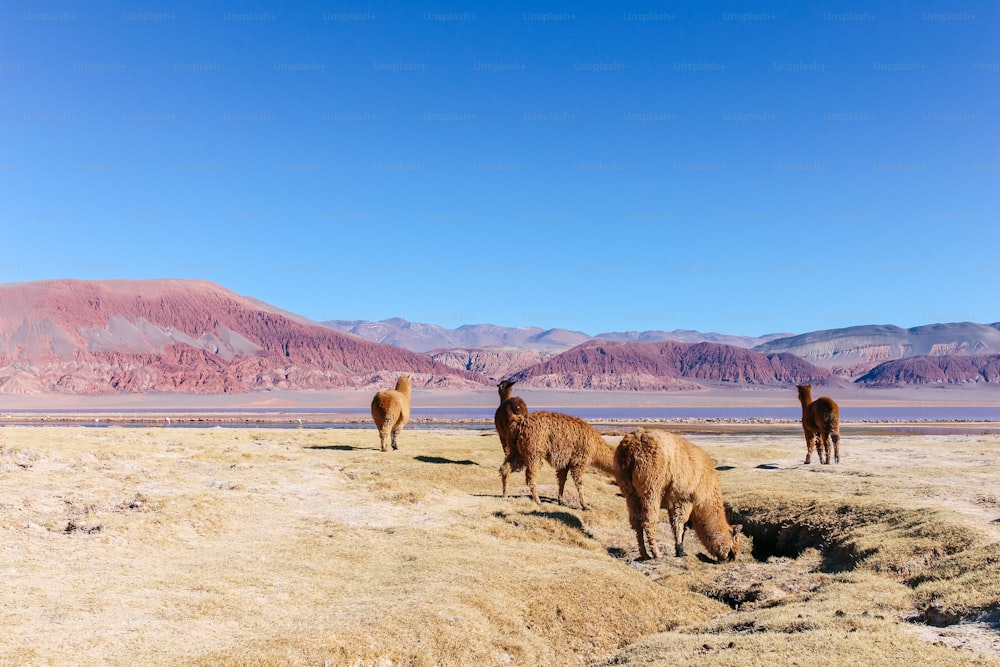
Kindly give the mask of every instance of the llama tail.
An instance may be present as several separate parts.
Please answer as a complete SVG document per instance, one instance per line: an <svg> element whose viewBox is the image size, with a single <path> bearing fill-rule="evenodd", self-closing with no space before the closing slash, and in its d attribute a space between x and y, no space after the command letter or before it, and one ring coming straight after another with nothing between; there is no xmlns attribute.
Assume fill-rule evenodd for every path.
<svg viewBox="0 0 1000 667"><path fill-rule="evenodd" d="M629 494L631 487L631 474L635 467L635 461L634 454L631 447L620 444L615 448L612 463L615 477L623 494Z"/></svg>

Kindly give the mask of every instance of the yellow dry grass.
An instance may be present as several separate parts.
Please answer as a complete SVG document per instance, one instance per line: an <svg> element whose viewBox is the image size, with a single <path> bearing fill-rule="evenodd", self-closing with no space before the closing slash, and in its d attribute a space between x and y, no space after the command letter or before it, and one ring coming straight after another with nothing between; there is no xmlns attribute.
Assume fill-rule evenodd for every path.
<svg viewBox="0 0 1000 667"><path fill-rule="evenodd" d="M732 565L709 564L689 534L689 558L636 563L637 548L616 486L597 472L587 480L589 511L555 504L555 475L547 468L541 480L542 507L530 503L521 473L512 477L514 497L500 500L501 445L493 430L404 430L398 452L382 453L374 429L4 427L0 440L0 664L312 665L759 664L1000 665L997 628L1000 461L997 436L869 436L843 441L841 466L803 466L801 435L690 435L717 460L726 500L751 531L753 551ZM907 620L914 618L951 625L938 631Z"/></svg>

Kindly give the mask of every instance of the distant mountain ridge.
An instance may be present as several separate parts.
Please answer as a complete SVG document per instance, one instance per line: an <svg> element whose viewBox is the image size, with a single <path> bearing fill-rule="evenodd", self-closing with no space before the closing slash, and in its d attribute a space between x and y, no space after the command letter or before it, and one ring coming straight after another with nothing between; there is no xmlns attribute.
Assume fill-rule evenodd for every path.
<svg viewBox="0 0 1000 667"><path fill-rule="evenodd" d="M544 329L537 327L504 327L491 324L470 324L451 329L431 324L411 322L401 318L391 318L375 322L360 320L331 320L320 323L339 331L354 334L375 342L392 345L416 352L426 352L462 348L516 348L543 351L562 351L592 338L585 333L561 329Z"/></svg>
<svg viewBox="0 0 1000 667"><path fill-rule="evenodd" d="M432 358L457 368L476 371L494 379L516 376L537 386L667 389L688 387L692 380L635 369L629 377L614 373L603 379L591 369L570 367L585 361L578 357L571 364L566 357L556 360L577 345L606 341L625 343L673 342L690 344L711 343L749 349L768 357L793 355L825 371L865 386L900 386L938 382L998 382L987 370L977 375L970 367L990 367L988 359L950 365L951 375L934 370L938 365L919 361L923 356L979 358L1000 352L1000 324L979 324L966 322L923 325L907 329L891 325L863 325L798 334L770 334L757 337L698 332L693 330L605 332L592 337L584 333L534 327L516 329L487 325L467 325L453 330L395 318L378 322L336 321L323 324L346 327L353 333L367 337L377 334L399 346L427 347ZM551 361L564 366L558 373L539 369L539 364ZM875 373L879 365L894 360L889 373ZM701 363L712 368L712 359L704 358ZM705 370L709 376L719 374L719 370ZM540 360L525 352L536 351ZM461 346L449 347L460 340Z"/></svg>
<svg viewBox="0 0 1000 667"><path fill-rule="evenodd" d="M375 342L386 343L418 352L427 352L460 348L472 349L483 348L514 348L535 350L549 354L566 350L585 342L596 339L624 342L657 342L670 341L690 343L711 342L750 348L775 339L789 337L790 333L776 333L758 337L731 335L711 332L705 333L692 330L677 330L670 332L660 330L613 332L606 332L592 336L583 332L564 329L543 329L539 327L505 327L492 324L468 324L452 329L431 324L412 322L399 317L374 322L361 320L330 320L321 323L341 331L357 335Z"/></svg>
<svg viewBox="0 0 1000 667"><path fill-rule="evenodd" d="M922 356L976 356L1000 354L1000 323L990 324L961 322L924 325L907 329L891 325L866 325L812 332L773 340L757 345L752 349L767 354L781 352L794 354L812 363L849 377L861 376L883 362Z"/></svg>

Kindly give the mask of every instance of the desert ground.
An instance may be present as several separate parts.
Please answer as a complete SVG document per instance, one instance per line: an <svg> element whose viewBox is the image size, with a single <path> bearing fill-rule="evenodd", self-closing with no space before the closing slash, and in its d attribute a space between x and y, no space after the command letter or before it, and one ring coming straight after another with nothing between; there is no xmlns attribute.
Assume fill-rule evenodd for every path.
<svg viewBox="0 0 1000 667"><path fill-rule="evenodd" d="M509 498L500 498L499 437L489 429L406 427L398 451L381 453L374 427L316 428L37 425L0 427L0 627L0 664L161 665L772 665L1000 665L1000 434L966 423L943 435L845 425L840 465L804 465L805 441L793 424L701 430L671 423L715 458L732 521L744 524L745 550L734 563L712 563L689 530L686 557L642 561L615 483L595 470L583 481L591 509L581 511L570 483L567 506L556 504L555 472L546 468L541 480L542 506L532 503L520 472ZM670 554L670 529L661 522L658 539ZM604 429L612 447L627 428Z"/></svg>

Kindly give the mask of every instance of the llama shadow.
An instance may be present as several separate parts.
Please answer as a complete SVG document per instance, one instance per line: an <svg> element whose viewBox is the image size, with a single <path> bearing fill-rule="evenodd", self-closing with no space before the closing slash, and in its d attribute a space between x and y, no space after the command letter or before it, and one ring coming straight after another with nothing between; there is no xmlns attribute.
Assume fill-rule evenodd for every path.
<svg viewBox="0 0 1000 667"><path fill-rule="evenodd" d="M735 466L725 465L721 465L714 468L718 471L727 471L735 469Z"/></svg>
<svg viewBox="0 0 1000 667"><path fill-rule="evenodd" d="M305 447L305 449L320 450L352 451L371 450L371 449L378 450L379 448L358 447L347 445L314 445Z"/></svg>
<svg viewBox="0 0 1000 667"><path fill-rule="evenodd" d="M469 460L454 460L442 457L419 455L415 457L415 460L426 463L439 464L469 465L478 466L477 462Z"/></svg>
<svg viewBox="0 0 1000 667"><path fill-rule="evenodd" d="M769 470L774 470L781 469L781 466L778 464L774 464L767 463L756 466L756 469Z"/></svg>
<svg viewBox="0 0 1000 667"><path fill-rule="evenodd" d="M562 523L568 527L585 532L582 521L576 516L567 512L561 511L548 511L536 510L525 514L528 516L554 520Z"/></svg>

